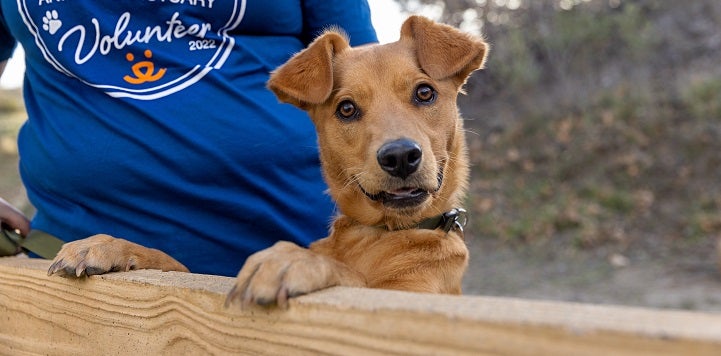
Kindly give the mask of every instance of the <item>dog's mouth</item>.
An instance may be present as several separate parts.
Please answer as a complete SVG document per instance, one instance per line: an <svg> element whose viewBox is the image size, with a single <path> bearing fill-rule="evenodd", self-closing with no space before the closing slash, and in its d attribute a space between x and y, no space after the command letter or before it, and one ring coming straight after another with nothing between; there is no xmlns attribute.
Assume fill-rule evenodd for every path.
<svg viewBox="0 0 721 356"><path fill-rule="evenodd" d="M420 188L406 187L389 191L384 191L374 194L367 193L361 186L361 189L368 198L372 200L381 202L383 205L394 208L407 208L417 206L424 202L430 194L430 192Z"/></svg>
<svg viewBox="0 0 721 356"><path fill-rule="evenodd" d="M443 179L443 170L440 168L437 178L437 186L432 189L427 189L419 187L407 186L377 193L370 193L363 188L363 186L359 185L362 192L370 199L374 201L381 202L384 206L397 209L412 208L420 205L435 192L439 190L442 185Z"/></svg>

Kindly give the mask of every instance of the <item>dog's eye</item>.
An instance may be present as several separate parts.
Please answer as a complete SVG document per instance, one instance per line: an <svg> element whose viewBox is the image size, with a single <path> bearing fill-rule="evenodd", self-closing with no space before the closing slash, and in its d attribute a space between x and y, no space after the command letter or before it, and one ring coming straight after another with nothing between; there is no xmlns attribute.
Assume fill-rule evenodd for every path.
<svg viewBox="0 0 721 356"><path fill-rule="evenodd" d="M429 104L434 102L437 96L437 94L434 88L427 84L420 84L416 89L414 97L414 100L420 104Z"/></svg>
<svg viewBox="0 0 721 356"><path fill-rule="evenodd" d="M345 120L353 120L357 118L359 114L359 110L358 110L353 102L349 100L344 100L337 106L336 114L340 119Z"/></svg>

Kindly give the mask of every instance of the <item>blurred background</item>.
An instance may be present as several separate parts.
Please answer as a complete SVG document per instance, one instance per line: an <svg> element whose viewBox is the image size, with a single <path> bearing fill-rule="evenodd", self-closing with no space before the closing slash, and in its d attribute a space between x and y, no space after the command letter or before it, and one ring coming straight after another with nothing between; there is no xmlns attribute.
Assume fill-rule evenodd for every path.
<svg viewBox="0 0 721 356"><path fill-rule="evenodd" d="M464 281L465 293L501 296L712 311L721 311L721 282L715 244L721 235L721 2L713 0L675 1L629 0L370 0L375 24L382 43L395 40L404 17L416 12L471 32L482 34L492 46L487 67L472 76L459 103L468 133L472 171L471 189L466 205L472 216L465 236L471 252L471 265ZM22 73L21 64L7 69L0 92L0 196L31 214L18 177L15 138L24 116L18 80L7 79Z"/></svg>

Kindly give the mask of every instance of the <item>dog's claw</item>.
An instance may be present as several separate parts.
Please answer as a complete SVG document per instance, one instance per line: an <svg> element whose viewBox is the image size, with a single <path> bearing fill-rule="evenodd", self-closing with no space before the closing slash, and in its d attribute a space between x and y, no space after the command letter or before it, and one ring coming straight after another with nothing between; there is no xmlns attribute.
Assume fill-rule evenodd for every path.
<svg viewBox="0 0 721 356"><path fill-rule="evenodd" d="M287 309L288 307L288 299L289 295L288 290L285 286L281 286L281 287L278 292L276 298L276 303L280 308Z"/></svg>
<svg viewBox="0 0 721 356"><path fill-rule="evenodd" d="M48 277L49 276L55 274L59 269L63 268L64 261L63 259L59 259L61 260L56 261L53 263L52 263L47 272Z"/></svg>
<svg viewBox="0 0 721 356"><path fill-rule="evenodd" d="M247 309L247 308L251 303L251 299L252 299L245 286L240 287L236 284L229 292L227 296L224 304L225 308L229 308L231 305L238 304L241 310Z"/></svg>
<svg viewBox="0 0 721 356"><path fill-rule="evenodd" d="M84 274L87 266L85 262L83 261L79 263L75 270L75 276L79 278L80 277Z"/></svg>
<svg viewBox="0 0 721 356"><path fill-rule="evenodd" d="M234 285L226 297L224 305L225 308L227 308L236 301L237 298L239 293L238 292L237 285Z"/></svg>

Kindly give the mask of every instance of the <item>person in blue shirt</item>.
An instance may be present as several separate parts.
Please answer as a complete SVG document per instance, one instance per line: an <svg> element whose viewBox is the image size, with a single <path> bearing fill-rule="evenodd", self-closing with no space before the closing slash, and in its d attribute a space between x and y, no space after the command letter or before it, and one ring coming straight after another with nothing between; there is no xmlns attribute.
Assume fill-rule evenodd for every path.
<svg viewBox="0 0 721 356"><path fill-rule="evenodd" d="M18 42L25 49L26 69L23 91L28 117L19 134L20 173L29 198L37 212L31 223L0 198L0 220L25 234L31 229L42 230L67 242L103 232L164 251L188 267L192 272L234 276L247 256L282 239L305 245L325 235L334 210L320 172L315 132L305 113L288 104L281 104L265 86L269 73L330 26L340 27L348 34L353 46L377 41L366 0L325 1L313 0L258 1L254 0L156 0L76 2L45 0L0 0L0 60L7 61Z"/></svg>

